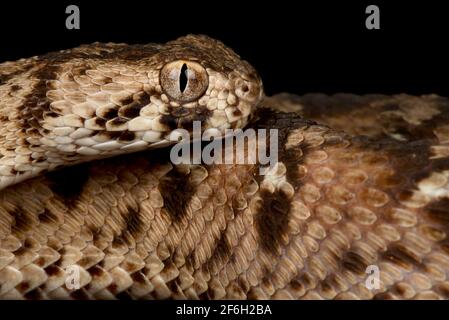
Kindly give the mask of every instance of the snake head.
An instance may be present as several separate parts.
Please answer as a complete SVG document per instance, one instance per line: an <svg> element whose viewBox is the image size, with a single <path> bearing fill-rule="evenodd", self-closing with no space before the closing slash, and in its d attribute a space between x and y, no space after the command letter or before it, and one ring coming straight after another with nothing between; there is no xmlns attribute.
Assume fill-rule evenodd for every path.
<svg viewBox="0 0 449 320"><path fill-rule="evenodd" d="M8 91L1 103L0 117L9 121L0 134L0 188L27 179L43 171L106 157L169 145L175 142L169 137L175 130L184 129L191 133L194 121L200 121L202 130L215 128L222 134L227 128L241 128L246 124L263 95L262 83L254 68L222 43L206 36L189 35L164 44L130 45L122 44L98 43L0 65L0 71L5 70L7 82L2 85L2 91Z"/></svg>
<svg viewBox="0 0 449 320"><path fill-rule="evenodd" d="M229 128L239 128L244 127L263 95L263 88L261 80L254 68L221 42L205 36L188 35L166 44L166 49L161 51L157 59L161 61L159 77L159 84L162 93L161 97L168 105L167 109L168 113L163 119L170 129L183 128L191 129L192 120L201 120L203 129L214 128L222 130Z"/></svg>

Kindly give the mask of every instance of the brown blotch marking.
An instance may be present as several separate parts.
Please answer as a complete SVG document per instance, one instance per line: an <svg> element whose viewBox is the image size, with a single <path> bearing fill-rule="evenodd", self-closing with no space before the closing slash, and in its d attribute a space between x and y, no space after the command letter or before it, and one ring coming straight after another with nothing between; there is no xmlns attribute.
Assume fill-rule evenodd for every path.
<svg viewBox="0 0 449 320"><path fill-rule="evenodd" d="M137 97L135 101L134 100L133 96L128 97L122 100L122 103L127 106L123 109L123 116L127 118L132 119L140 115L140 110L151 102L150 98L152 94L145 91L144 91L137 94Z"/></svg>
<svg viewBox="0 0 449 320"><path fill-rule="evenodd" d="M26 253L30 251L26 248L24 247L22 247L20 248L15 251L14 252L15 256L17 257L21 257L21 256L26 254Z"/></svg>
<svg viewBox="0 0 449 320"><path fill-rule="evenodd" d="M324 119L328 118L332 118L336 117L340 115L349 113L353 110L359 110L364 107L366 107L366 104L354 101L354 99L345 99L343 104L341 99L332 99L332 97L327 97L318 101L306 95L302 97L290 97L289 101L290 100L294 103L300 103L304 106L303 111L305 118L315 119L321 119L325 115Z"/></svg>
<svg viewBox="0 0 449 320"><path fill-rule="evenodd" d="M0 85L4 84L10 80L11 79L22 74L31 69L34 65L35 64L31 63L21 67L17 70L11 73L5 74L0 74Z"/></svg>
<svg viewBox="0 0 449 320"><path fill-rule="evenodd" d="M240 276L237 281L238 287L246 293L249 291L250 287L249 283L246 281L244 281Z"/></svg>
<svg viewBox="0 0 449 320"><path fill-rule="evenodd" d="M320 281L321 290L324 292L330 292L334 289L333 288L331 284L328 280L327 281L326 279L321 282Z"/></svg>
<svg viewBox="0 0 449 320"><path fill-rule="evenodd" d="M134 100L132 95L128 96L124 98L121 101L120 99L121 104L126 105L131 104Z"/></svg>
<svg viewBox="0 0 449 320"><path fill-rule="evenodd" d="M148 105L151 101L151 96L153 96L157 94L156 90L153 88L152 88L147 91L144 91L140 93L138 93L137 100L137 101L140 105L144 106Z"/></svg>
<svg viewBox="0 0 449 320"><path fill-rule="evenodd" d="M57 216L51 212L46 208L45 208L43 213L39 214L38 217L39 222L44 224L55 223L57 222Z"/></svg>
<svg viewBox="0 0 449 320"><path fill-rule="evenodd" d="M396 196L396 198L400 201L406 201L413 197L414 193L413 191L409 190L401 190Z"/></svg>
<svg viewBox="0 0 449 320"><path fill-rule="evenodd" d="M410 269L414 266L421 270L425 269L425 266L419 257L414 254L414 253L407 249L407 247L399 243L394 243L389 245L387 249L381 256L382 259L392 262L397 265L407 269Z"/></svg>
<svg viewBox="0 0 449 320"><path fill-rule="evenodd" d="M171 280L166 283L167 286L170 291L171 291L172 295L175 294L177 294L181 292L181 290L178 283L179 282L178 278ZM202 297L201 297L204 293L200 295L199 298L202 299Z"/></svg>
<svg viewBox="0 0 449 320"><path fill-rule="evenodd" d="M113 120L112 118L111 125L115 126L113 125L116 125L117 126L127 122L128 120L124 118L120 117L115 117Z"/></svg>
<svg viewBox="0 0 449 320"><path fill-rule="evenodd" d="M348 251L344 256L341 262L341 264L344 268L357 274L365 274L366 268L369 264L357 253L352 251Z"/></svg>
<svg viewBox="0 0 449 320"><path fill-rule="evenodd" d="M390 300L394 299L394 297L391 292L386 291L388 292L377 293L379 294L374 295L372 299L375 300Z"/></svg>
<svg viewBox="0 0 449 320"><path fill-rule="evenodd" d="M393 292L394 292L399 295L399 296L404 297L405 293L406 293L406 289L402 286L399 284L395 284L393 287Z"/></svg>
<svg viewBox="0 0 449 320"><path fill-rule="evenodd" d="M127 245L127 243L125 239L124 240L123 231L122 229L119 234L115 235L112 241L112 248L119 248Z"/></svg>
<svg viewBox="0 0 449 320"><path fill-rule="evenodd" d="M437 286L437 292L441 294L445 299L449 299L449 286L441 284Z"/></svg>
<svg viewBox="0 0 449 320"><path fill-rule="evenodd" d="M182 117L184 117L191 114L191 109L185 108L181 106L181 107L172 108L170 111L170 114L175 117L177 118Z"/></svg>
<svg viewBox="0 0 449 320"><path fill-rule="evenodd" d="M168 115L164 114L160 119L161 124L162 124L168 127L170 131L174 130L178 128L177 118L173 117L172 115Z"/></svg>
<svg viewBox="0 0 449 320"><path fill-rule="evenodd" d="M331 292L332 290L339 291L337 290L341 287L340 286L337 281L336 274L332 273L331 273L327 275L324 280L320 281L318 286L319 286L322 288L323 292Z"/></svg>
<svg viewBox="0 0 449 320"><path fill-rule="evenodd" d="M97 117L95 119L95 124L101 127L105 127L106 121L107 120Z"/></svg>
<svg viewBox="0 0 449 320"><path fill-rule="evenodd" d="M287 230L289 218L290 202L284 193L276 191L272 194L267 191L263 190L259 193L263 200L259 204L256 216L256 225L258 232L259 238L261 242L262 248L275 255L279 255L282 245L281 239Z"/></svg>
<svg viewBox="0 0 449 320"><path fill-rule="evenodd" d="M125 130L127 131L122 132L119 137L118 140L121 141L133 141L135 138L135 133L131 131Z"/></svg>
<svg viewBox="0 0 449 320"><path fill-rule="evenodd" d="M32 136L37 136L39 135L39 131L36 129L30 129L26 131L27 135ZM33 147L38 147L38 145L30 145ZM24 133L25 133L25 131L21 131ZM23 128L22 130L24 130Z"/></svg>
<svg viewBox="0 0 449 320"><path fill-rule="evenodd" d="M215 292L209 285L208 289L199 296L200 300L216 300L217 298L215 294Z"/></svg>
<svg viewBox="0 0 449 320"><path fill-rule="evenodd" d="M22 87L19 85L12 85L11 87L11 91L14 92L19 91Z"/></svg>
<svg viewBox="0 0 449 320"><path fill-rule="evenodd" d="M442 229L447 233L449 233L449 198L441 198L435 201L434 201L427 205L424 209L425 215L433 222L439 225L441 229ZM446 236L446 238L438 242L439 247L446 253L449 254L449 240Z"/></svg>
<svg viewBox="0 0 449 320"><path fill-rule="evenodd" d="M101 228L93 225L88 224L87 227L92 234L93 236L93 242L94 244L98 242L97 241L101 239L102 234L101 233ZM101 265L102 266L104 266L102 260Z"/></svg>
<svg viewBox="0 0 449 320"><path fill-rule="evenodd" d="M15 208L15 209L8 213L14 218L14 222L11 228L12 233L17 236L24 234L29 231L33 228L33 220L25 214L21 206L20 205Z"/></svg>
<svg viewBox="0 0 449 320"><path fill-rule="evenodd" d="M99 266L95 265L93 266L87 270L92 277L96 277L101 276L104 272Z"/></svg>
<svg viewBox="0 0 449 320"><path fill-rule="evenodd" d="M37 288L27 292L24 296L25 298L29 300L38 300L43 299L43 297L42 293L39 288Z"/></svg>
<svg viewBox="0 0 449 320"><path fill-rule="evenodd" d="M91 69L91 65L87 64L81 66L79 66L72 69L71 72L74 76L85 76L87 70Z"/></svg>
<svg viewBox="0 0 449 320"><path fill-rule="evenodd" d="M113 295L117 294L117 290L118 288L117 284L113 283L112 283L106 288L110 291L111 291L111 293L115 294Z"/></svg>
<svg viewBox="0 0 449 320"><path fill-rule="evenodd" d="M130 207L128 207L127 210L127 215L125 219L126 223L125 230L128 230L133 237L136 238L143 230L142 225L143 227L144 222L142 220L140 216L140 207L137 211Z"/></svg>
<svg viewBox="0 0 449 320"><path fill-rule="evenodd" d="M108 84L113 82L113 79L110 77L105 77L101 80L103 80L104 84Z"/></svg>
<svg viewBox="0 0 449 320"><path fill-rule="evenodd" d="M81 288L81 289L76 290L70 293L70 296L76 300L90 300L90 299L89 295L85 292L85 290Z"/></svg>
<svg viewBox="0 0 449 320"><path fill-rule="evenodd" d="M134 283L135 282L141 284L145 284L147 279L141 271L136 271L138 272L135 272L130 275Z"/></svg>
<svg viewBox="0 0 449 320"><path fill-rule="evenodd" d="M310 146L307 143L303 142L295 148L285 149L285 144L289 135L292 130L311 125L316 125L316 122L302 119L297 113L279 113L266 109L259 109L254 118L257 122L255 128L265 129L268 133L270 129L278 129L279 138L279 154L278 161L284 163L287 169L286 174L287 181L297 190L301 185L300 180L301 176L298 165L306 156ZM267 140L267 146L270 143L268 135Z"/></svg>
<svg viewBox="0 0 449 320"><path fill-rule="evenodd" d="M261 285L265 286L269 286L270 284L270 278L268 274L266 274L261 280Z"/></svg>
<svg viewBox="0 0 449 320"><path fill-rule="evenodd" d="M42 122L44 112L50 111L50 105L51 101L46 97L47 89L46 81L57 79L60 67L56 61L53 61L53 64L47 63L37 70L32 73L30 77L34 77L39 80L28 95L25 96L23 104L18 108L20 115L20 121L16 122L24 129L33 128L40 129L41 127L40 122ZM25 139L24 143L28 144Z"/></svg>
<svg viewBox="0 0 449 320"><path fill-rule="evenodd" d="M118 117L118 109L110 108L103 116L102 114L102 118L109 120L113 119L114 118Z"/></svg>
<svg viewBox="0 0 449 320"><path fill-rule="evenodd" d="M205 122L213 115L213 111L210 110L203 106L201 106L196 108L194 113L187 116L181 117L179 121L179 127L187 130L191 130L193 127L193 122L196 121L200 121L201 123L201 127L204 128Z"/></svg>
<svg viewBox="0 0 449 320"><path fill-rule="evenodd" d="M379 102L382 102L383 98L375 97L367 98L363 96L340 94L333 96L326 96L316 100L316 96L312 94L299 97L289 97L290 101L295 104L300 104L303 106L302 113L305 119L312 119L321 123L328 124L333 123L335 119L339 119L343 116L353 115L354 111L358 114L373 114L377 115L385 111L393 111L399 109L399 104L393 101L386 99L382 106L374 108L372 107L371 102L376 102L378 106ZM339 127L337 121L337 127L331 126L335 129L339 130L352 129ZM385 137L384 131L379 132L379 137ZM364 130L365 124L361 123L362 125L361 129ZM350 131L351 134L358 133ZM373 115L372 119L376 119ZM357 129L357 123L355 123Z"/></svg>
<svg viewBox="0 0 449 320"><path fill-rule="evenodd" d="M302 296L307 293L308 289L312 286L313 283L311 278L309 274L303 272L297 276L289 282L290 287L296 294L297 295L301 294L301 296Z"/></svg>
<svg viewBox="0 0 449 320"><path fill-rule="evenodd" d="M125 224L118 234L114 235L112 242L113 246L119 247L123 245L129 245L131 244L129 240L125 231L128 231L129 233L134 239L138 237L143 230L142 226L145 223L141 220L140 213L140 207L136 211L131 207L127 207L127 211L124 215Z"/></svg>
<svg viewBox="0 0 449 320"><path fill-rule="evenodd" d="M32 118L28 120L28 125L33 128L40 128L41 126L39 122L36 118ZM27 140L23 140L24 142Z"/></svg>
<svg viewBox="0 0 449 320"><path fill-rule="evenodd" d="M435 201L426 206L425 209L426 214L432 221L444 226L449 227L449 199L447 198L442 198Z"/></svg>
<svg viewBox="0 0 449 320"><path fill-rule="evenodd" d="M296 279L293 279L290 283L291 288L296 291L300 291L304 289L304 287L302 283Z"/></svg>
<svg viewBox="0 0 449 320"><path fill-rule="evenodd" d="M27 281L23 281L25 282L22 282L16 287L19 292L23 292L29 289L30 287L30 283Z"/></svg>
<svg viewBox="0 0 449 320"><path fill-rule="evenodd" d="M252 289L247 295L247 299L250 300L257 300L258 298L258 297Z"/></svg>
<svg viewBox="0 0 449 320"><path fill-rule="evenodd" d="M41 157L38 158L34 160L34 162L39 163L46 161L46 157L41 156Z"/></svg>
<svg viewBox="0 0 449 320"><path fill-rule="evenodd" d="M402 134L409 140L413 140L430 139L435 138L434 129L449 124L449 110L447 107L447 102L445 98L439 98L442 99L441 104L438 104L438 109L440 112L429 119L422 121L418 124L409 123L401 117L402 118L395 118L396 122L394 125L391 125L391 121L386 123L389 125L395 130L391 132Z"/></svg>
<svg viewBox="0 0 449 320"><path fill-rule="evenodd" d="M103 135L112 140L117 139L122 135L122 132L120 131L102 131L97 135Z"/></svg>
<svg viewBox="0 0 449 320"><path fill-rule="evenodd" d="M170 215L173 220L177 220L186 214L186 209L196 190L196 186L192 185L189 179L190 175L179 171L177 167L174 167L168 174L161 179L158 188L164 200L164 205L165 209Z"/></svg>
<svg viewBox="0 0 449 320"><path fill-rule="evenodd" d="M401 186L401 190L396 197L400 200L406 201L413 196L413 192L409 191L416 188L416 183L427 178L434 172L444 171L449 169L449 158L430 159L433 155L430 147L435 144L435 136L433 132L437 126L444 125L449 122L449 109L445 108L440 108L441 113L429 120L424 121L417 125L408 124L407 135L411 142L399 142L389 137L384 139L375 139L377 140L367 139L358 141L358 148L363 149L367 149L377 153L382 153L390 159L389 165L393 167L395 174L389 178L399 180L404 177L407 177L405 184ZM435 218L438 220L444 216L449 214L440 215L436 212L442 209L435 209ZM409 157L413 154L413 158Z"/></svg>
<svg viewBox="0 0 449 320"><path fill-rule="evenodd" d="M213 112L205 107L203 106L195 108L194 112L188 111L190 110L185 111L183 107L174 107L170 106L167 111L171 114L161 116L161 120L160 120L162 124L167 126L171 130L178 128L182 128L191 131L193 128L193 121L201 121L201 127L204 128L205 122L212 116Z"/></svg>
<svg viewBox="0 0 449 320"><path fill-rule="evenodd" d="M126 106L123 110L123 116L127 118L132 119L139 116L140 115L140 111L143 106L140 104L136 102L132 102L132 103Z"/></svg>
<svg viewBox="0 0 449 320"><path fill-rule="evenodd" d="M445 253L449 255L449 242L448 240L444 240L439 243L440 247Z"/></svg>
<svg viewBox="0 0 449 320"><path fill-rule="evenodd" d="M213 251L212 251L210 259L206 262L206 265L210 266L212 265L214 261L226 261L231 255L231 249L232 249L226 241L226 237L224 236L226 231L226 230L220 232L220 236L219 237L215 242Z"/></svg>
<svg viewBox="0 0 449 320"><path fill-rule="evenodd" d="M303 283L305 286L310 287L313 285L313 280L309 274L308 273L304 273L299 277L299 281Z"/></svg>
<svg viewBox="0 0 449 320"><path fill-rule="evenodd" d="M46 174L48 180L48 184L51 190L58 196L62 199L64 203L69 209L76 206L78 200L82 193L83 189L89 178L89 164L81 164L75 166L67 167L60 170L51 172Z"/></svg>
<svg viewBox="0 0 449 320"><path fill-rule="evenodd" d="M33 263L40 267L42 267L45 263L46 262L44 257L40 256L38 258L33 261Z"/></svg>
<svg viewBox="0 0 449 320"><path fill-rule="evenodd" d="M259 237L261 242L262 248L275 255L279 254L283 244L281 241L288 229L288 223L290 219L291 199L281 190L276 190L273 194L265 190L261 190L260 193L262 200L259 204L255 219ZM300 185L298 165L301 161L301 156L307 152L307 146L304 142L299 147L286 150L285 145L290 131L308 124L314 124L314 122L307 122L301 119L297 114L291 113L277 113L270 110L262 109L256 114L255 119L257 119L255 129L278 129L278 140L279 150L278 161L284 163L287 169L286 176L287 180L296 191ZM254 173L259 184L263 181L263 177L258 174L260 166L256 165ZM269 145L269 135L267 135L267 145Z"/></svg>

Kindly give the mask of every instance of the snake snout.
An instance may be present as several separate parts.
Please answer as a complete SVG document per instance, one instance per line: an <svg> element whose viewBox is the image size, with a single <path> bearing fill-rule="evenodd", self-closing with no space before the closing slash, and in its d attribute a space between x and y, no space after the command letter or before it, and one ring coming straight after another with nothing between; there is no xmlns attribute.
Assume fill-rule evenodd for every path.
<svg viewBox="0 0 449 320"><path fill-rule="evenodd" d="M247 101L251 103L258 102L261 97L263 94L263 86L261 81L260 80L258 81L242 80L238 86L236 88L235 92L237 96L238 97Z"/></svg>

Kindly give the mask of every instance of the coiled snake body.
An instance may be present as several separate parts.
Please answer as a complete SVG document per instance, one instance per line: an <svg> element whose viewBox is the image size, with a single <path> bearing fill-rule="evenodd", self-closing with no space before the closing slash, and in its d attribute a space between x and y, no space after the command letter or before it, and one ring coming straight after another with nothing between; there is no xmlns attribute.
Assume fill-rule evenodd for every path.
<svg viewBox="0 0 449 320"><path fill-rule="evenodd" d="M447 237L449 218L449 100L437 96L327 95L313 94L300 97L284 94L262 99L262 84L254 69L221 43L204 36L188 36L162 45L129 46L122 44L95 44L38 57L0 64L0 228L0 297L4 299L111 299L115 298L178 299L292 299L449 298L449 244ZM190 129L194 120L202 121L202 129L212 128L220 134L227 128L279 129L279 163L264 176L259 175L259 164L174 164L169 161L169 148L159 148L171 143L169 134L181 128ZM67 269L74 266L78 269L78 288L67 286ZM374 266L379 272L379 286L367 286L367 269ZM233 150L224 152L246 153L254 150Z"/></svg>

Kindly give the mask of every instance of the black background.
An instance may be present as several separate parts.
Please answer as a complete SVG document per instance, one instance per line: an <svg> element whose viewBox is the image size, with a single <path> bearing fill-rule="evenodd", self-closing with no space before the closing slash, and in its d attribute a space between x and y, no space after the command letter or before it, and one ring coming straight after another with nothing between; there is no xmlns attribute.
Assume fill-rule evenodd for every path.
<svg viewBox="0 0 449 320"><path fill-rule="evenodd" d="M109 319L132 320L137 319L142 320L163 319L220 319L224 320L233 319L253 319L257 320L272 319L308 319L319 320L323 319L368 320L374 319L378 320L389 319L432 319L446 314L447 308L447 301L318 301L207 301L136 301L123 300L119 301L0 301L1 315L7 315L11 312L15 319L31 319L35 318L52 319L78 319L98 320ZM206 318L201 315L176 315L177 307L183 307L184 304L191 307L198 306L208 306L214 309L221 310L221 305L241 305L256 304L269 305L272 313L264 315L223 315L216 313L211 314Z"/></svg>
<svg viewBox="0 0 449 320"><path fill-rule="evenodd" d="M106 41L135 43L162 42L190 33L204 33L222 40L255 66L263 78L268 94L287 91L300 94L308 92L401 93L421 94L434 93L449 96L448 76L449 72L448 26L449 12L443 6L443 1L374 1L300 1L296 0L263 2L254 0L191 0L187 1L147 0L98 1L94 3L80 0L27 2L10 0L0 2L0 61L14 60L96 41ZM15 302L3 302L0 307L3 317L10 311L15 317L26 316L64 317L101 319L113 315L121 319L149 319L157 317L172 318L178 305L185 302L159 304L147 302L135 303L68 304L61 302L22 304ZM414 315L418 318L434 317L446 310L446 305L433 303L420 304L401 301L394 305L387 302L339 303L329 302L325 305L303 302L284 304L273 302L274 316L284 314L302 318L318 318L328 311L331 318L340 313L344 318L365 319L368 315L376 319L392 316L392 307L396 307L397 315L404 318ZM66 30L65 25L65 7L70 4L78 4L81 11L81 30ZM365 30L365 7L370 4L379 5L381 12L381 30Z"/></svg>
<svg viewBox="0 0 449 320"><path fill-rule="evenodd" d="M28 2L9 0L0 2L0 61L14 60L96 41L106 41L135 43L162 42L190 33L203 33L218 38L233 48L259 70L269 94L287 90L299 94L310 92L398 93L403 92L417 94L436 93L449 96L448 76L449 72L448 26L449 12L443 6L443 1L372 1L297 1L216 0L200 1L134 0L86 2L81 0ZM172 318L179 303L163 304L144 302L137 304L82 304L70 305L60 302L21 305L17 302L3 302L0 307L2 317L9 311L16 316L29 312L29 316L89 318L104 318L115 314L120 319L148 319L157 317L159 312L165 318ZM349 302L320 304L300 302L288 304L273 303L275 315L286 314L301 318L318 317L327 311L333 318L337 312L345 318L364 319L369 315L376 319L393 315L385 302L354 304ZM420 318L438 316L437 306L441 307L441 315L448 308L442 304L420 304L402 302L394 305L403 319L413 314ZM65 7L70 4L78 4L81 11L81 30L66 30L65 25ZM365 7L370 4L379 5L381 13L381 30L365 30Z"/></svg>
<svg viewBox="0 0 449 320"><path fill-rule="evenodd" d="M448 77L449 71L448 27L449 13L442 5L443 1L420 1L413 3L409 1L314 1L302 2L296 1L212 0L206 1L192 0L186 1L148 0L100 1L92 2L73 0L74 1L2 2L0 9L0 61L12 60L97 41L126 42L131 43L163 42L188 33L203 33L220 39L253 64L262 76L268 94L284 91L300 94L308 92L399 93L423 94L432 93L449 95ZM78 4L81 12L81 30L67 30L65 26L65 7L70 4ZM380 6L381 30L367 30L365 26L365 7L371 3Z"/></svg>

